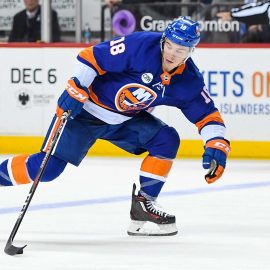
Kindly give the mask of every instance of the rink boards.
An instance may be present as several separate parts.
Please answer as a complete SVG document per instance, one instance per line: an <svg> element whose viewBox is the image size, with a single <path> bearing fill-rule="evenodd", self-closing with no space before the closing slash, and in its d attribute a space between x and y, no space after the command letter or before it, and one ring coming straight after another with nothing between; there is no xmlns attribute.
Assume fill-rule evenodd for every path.
<svg viewBox="0 0 270 270"><path fill-rule="evenodd" d="M0 153L30 153L38 151L55 110L58 97L63 90L67 80L72 74L76 57L82 46L73 47L60 44L47 46L39 45L6 47L7 45L0 45L0 55L2 64L0 68L1 79L0 84ZM204 46L197 49L193 57L198 67L204 75L205 83L210 95L214 100L224 119L227 127L227 136L232 142L232 150L231 157L240 158L270 158L270 127L269 123L270 109L270 76L269 65L270 45L259 48L247 45L235 48L229 48L223 45L217 45L213 47ZM185 119L181 112L174 108L161 107L155 109L153 113L178 130L181 138L181 146L178 157L197 157L201 156L203 145L195 127ZM106 142L99 141L89 152L93 155L124 156L128 154Z"/></svg>

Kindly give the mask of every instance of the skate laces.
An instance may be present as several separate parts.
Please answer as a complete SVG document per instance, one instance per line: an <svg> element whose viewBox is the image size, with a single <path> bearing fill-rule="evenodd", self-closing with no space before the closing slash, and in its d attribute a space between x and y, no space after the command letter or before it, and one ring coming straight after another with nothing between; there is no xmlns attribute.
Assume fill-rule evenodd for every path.
<svg viewBox="0 0 270 270"><path fill-rule="evenodd" d="M162 208L161 205L160 205L156 202L154 201L146 200L146 205L148 210L153 213L160 216L166 217L168 214L162 211L160 208Z"/></svg>

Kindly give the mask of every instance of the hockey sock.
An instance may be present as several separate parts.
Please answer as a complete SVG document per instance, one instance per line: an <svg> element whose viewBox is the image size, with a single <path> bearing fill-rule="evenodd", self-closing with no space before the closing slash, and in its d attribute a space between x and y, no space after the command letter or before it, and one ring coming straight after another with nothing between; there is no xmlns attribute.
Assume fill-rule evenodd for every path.
<svg viewBox="0 0 270 270"><path fill-rule="evenodd" d="M147 156L143 161L141 166L140 175L140 180L141 188L139 192L139 194L140 194L148 199L153 200L155 200L158 196L165 182L172 165L173 161L174 160L168 159L163 159L151 156Z"/></svg>
<svg viewBox="0 0 270 270"><path fill-rule="evenodd" d="M26 184L32 182L35 178L37 174L42 161L44 157L45 153L41 152L33 155L21 155L9 158L0 164L0 185L7 186ZM60 175L63 171L67 163L66 162L55 157L51 156L43 175L41 179L42 182L50 181L54 179Z"/></svg>
<svg viewBox="0 0 270 270"><path fill-rule="evenodd" d="M51 181L58 177L64 170L67 164L68 163L54 156L51 156L41 179L41 182L46 182ZM31 179L35 179L42 161L45 155L45 153L44 152L40 152L29 156L27 163L27 167L29 175Z"/></svg>
<svg viewBox="0 0 270 270"><path fill-rule="evenodd" d="M0 164L0 186L11 186L12 184L12 183L8 175L7 165L8 161L9 160L6 160Z"/></svg>
<svg viewBox="0 0 270 270"><path fill-rule="evenodd" d="M26 162L28 157L28 155L20 155L8 159L4 161L4 162L0 164L0 184L4 186L9 186L22 184L26 184L31 182L31 180L28 174L26 166Z"/></svg>

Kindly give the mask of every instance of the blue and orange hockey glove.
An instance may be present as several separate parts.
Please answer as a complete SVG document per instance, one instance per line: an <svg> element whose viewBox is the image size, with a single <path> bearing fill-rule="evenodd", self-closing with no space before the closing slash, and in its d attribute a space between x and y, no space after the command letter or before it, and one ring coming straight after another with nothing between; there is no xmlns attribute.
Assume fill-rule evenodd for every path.
<svg viewBox="0 0 270 270"><path fill-rule="evenodd" d="M89 91L86 87L82 87L79 82L77 78L71 78L68 82L66 88L59 98L56 113L58 117L61 117L64 111L71 111L70 118L72 119L76 117L81 111L84 104L88 99L89 97Z"/></svg>
<svg viewBox="0 0 270 270"><path fill-rule="evenodd" d="M202 164L204 169L209 169L208 173L205 176L205 180L210 184L214 182L219 179L222 175L226 166L226 163L227 157L230 151L230 143L228 140L221 138L214 138L206 142L205 146L205 150L203 156L203 164Z"/></svg>

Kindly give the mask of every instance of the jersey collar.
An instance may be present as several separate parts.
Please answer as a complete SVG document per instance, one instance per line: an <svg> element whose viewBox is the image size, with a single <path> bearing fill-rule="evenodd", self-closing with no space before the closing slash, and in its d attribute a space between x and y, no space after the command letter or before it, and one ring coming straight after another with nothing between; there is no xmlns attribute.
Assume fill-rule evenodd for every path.
<svg viewBox="0 0 270 270"><path fill-rule="evenodd" d="M177 67L177 69L172 73L170 73L166 71L165 72L163 68L163 72L160 76L163 85L169 85L172 77L173 76L177 74L182 74L184 70L186 65L184 64L186 63L184 63Z"/></svg>

